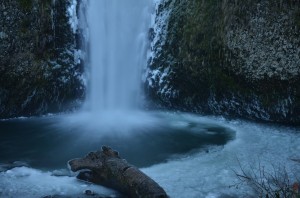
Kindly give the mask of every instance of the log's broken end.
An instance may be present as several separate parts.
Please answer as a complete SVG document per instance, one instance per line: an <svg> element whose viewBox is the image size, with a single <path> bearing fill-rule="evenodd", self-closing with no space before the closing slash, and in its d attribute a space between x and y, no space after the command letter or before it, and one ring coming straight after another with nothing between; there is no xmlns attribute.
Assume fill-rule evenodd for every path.
<svg viewBox="0 0 300 198"><path fill-rule="evenodd" d="M102 151L92 152L91 152L84 157L85 158L80 158L74 159L69 161L68 164L73 172L85 169L93 170L97 170L98 171L102 168L103 164L104 161L108 158L116 158L120 159L119 154L117 151L115 151L109 147L107 146L102 146Z"/></svg>
<svg viewBox="0 0 300 198"><path fill-rule="evenodd" d="M92 152L83 158L79 158L73 159L69 161L68 162L69 168L74 172L85 169L94 170L100 170L102 167L102 162L100 158L95 157L96 155L96 154Z"/></svg>

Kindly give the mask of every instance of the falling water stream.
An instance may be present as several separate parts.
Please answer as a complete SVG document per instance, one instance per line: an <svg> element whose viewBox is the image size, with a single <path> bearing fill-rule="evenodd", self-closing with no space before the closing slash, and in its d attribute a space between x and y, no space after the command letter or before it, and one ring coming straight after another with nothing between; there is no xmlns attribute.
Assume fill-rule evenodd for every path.
<svg viewBox="0 0 300 198"><path fill-rule="evenodd" d="M299 129L286 127L265 125L237 120L229 121L219 117L208 117L184 113L160 111L144 111L141 105L142 96L141 85L141 73L146 64L146 53L148 49L147 35L153 3L153 0L88 0L87 14L89 41L89 62L88 66L90 73L88 97L86 103L89 108L73 114L67 114L28 118L19 118L0 121L0 197L42 197L50 195L81 197L83 191L88 190L101 194L114 197L117 193L108 189L78 181L66 168L67 161L73 158L82 156L92 150L98 150L103 144L108 145L119 151L122 157L126 158L129 162L139 167L161 185L171 197L205 197L209 198L226 197L243 197L252 193L250 188L231 189L227 187L236 182L232 169L239 169L239 160L245 163L254 165L261 156L261 162L271 165L286 160L286 169L300 172L290 159L299 157L300 149L300 143Z"/></svg>
<svg viewBox="0 0 300 198"><path fill-rule="evenodd" d="M128 0L124 1L114 0L90 0L88 8L88 24L90 36L90 53L91 75L91 83L89 99L91 111L94 113L106 112L110 113L116 111L127 111L138 109L141 93L141 70L146 64L147 30L150 24L150 9L153 3L152 0Z"/></svg>

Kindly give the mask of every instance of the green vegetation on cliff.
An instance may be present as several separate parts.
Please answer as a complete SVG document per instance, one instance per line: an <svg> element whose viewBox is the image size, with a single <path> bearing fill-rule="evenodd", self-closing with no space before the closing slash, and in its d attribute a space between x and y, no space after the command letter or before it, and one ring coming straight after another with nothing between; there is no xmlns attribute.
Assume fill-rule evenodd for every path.
<svg viewBox="0 0 300 198"><path fill-rule="evenodd" d="M300 79L300 35L297 18L300 10L300 3L293 1L243 0L239 1L231 0L222 1L218 0L205 1L195 0L166 0L161 2L156 17L156 22L160 21L159 17L165 16L163 12L168 13L166 20L166 25L161 25L160 29L165 30L165 38L160 35L163 30L155 30L157 41L153 48L154 56L150 63L148 75L148 90L149 96L160 103L170 107L184 110L235 116L240 116L254 119L292 123L300 123L299 89ZM169 94L165 89L172 90L175 94Z"/></svg>
<svg viewBox="0 0 300 198"><path fill-rule="evenodd" d="M32 8L33 4L33 0L18 0L19 4L21 7L23 9L27 11L28 11Z"/></svg>
<svg viewBox="0 0 300 198"><path fill-rule="evenodd" d="M69 18L67 15L67 10L70 5L70 1L60 0L53 1L49 0L38 1L30 0L12 0L10 1L2 1L2 5L0 8L0 25L1 23L0 35L0 118L29 115L33 115L65 110L75 101L83 96L83 86L80 78L81 72L81 66L75 59L76 47L76 39L69 24Z"/></svg>

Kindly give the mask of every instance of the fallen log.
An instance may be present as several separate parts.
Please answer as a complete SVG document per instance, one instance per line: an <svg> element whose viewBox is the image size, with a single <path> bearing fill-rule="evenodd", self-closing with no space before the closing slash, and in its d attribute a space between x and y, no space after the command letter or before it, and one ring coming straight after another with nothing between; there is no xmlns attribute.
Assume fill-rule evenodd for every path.
<svg viewBox="0 0 300 198"><path fill-rule="evenodd" d="M121 159L118 153L107 146L103 146L101 151L91 152L83 158L73 159L68 162L72 171L84 170L88 169L89 171L80 172L77 178L87 181L105 186L116 190L120 192L129 197L143 197L164 198L168 197L165 191L153 180L134 166L128 163L125 159Z"/></svg>

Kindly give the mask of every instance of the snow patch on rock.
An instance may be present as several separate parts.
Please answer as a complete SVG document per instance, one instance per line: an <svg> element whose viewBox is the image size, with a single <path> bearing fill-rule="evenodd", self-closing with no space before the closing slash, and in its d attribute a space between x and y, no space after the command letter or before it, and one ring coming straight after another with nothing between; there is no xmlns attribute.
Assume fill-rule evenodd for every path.
<svg viewBox="0 0 300 198"><path fill-rule="evenodd" d="M170 14L173 6L167 4L173 4L174 2L167 0L154 0L155 6L155 11L151 17L151 27L149 32L151 41L150 45L150 49L147 56L149 67L147 68L143 78L145 83L150 87L157 89L156 93L167 99L177 97L180 93L172 87L169 82L168 77L173 72L170 66L162 65L158 65L155 69L150 66L154 64L154 60L160 57L162 52L162 46L164 46L166 42L167 37L167 33Z"/></svg>
<svg viewBox="0 0 300 198"><path fill-rule="evenodd" d="M161 46L165 45L168 26L168 19L170 15L171 11L171 9L166 9L160 10L162 6L170 0L154 0L155 6L155 11L156 12L152 13L151 20L151 28L153 37L150 45L151 49L148 54L148 60L150 60L150 64L152 63L153 59L159 55L162 49Z"/></svg>
<svg viewBox="0 0 300 198"><path fill-rule="evenodd" d="M78 20L76 8L77 6L77 0L70 0L70 5L67 10L67 14L69 18L69 23L71 27L74 34L75 34L78 28Z"/></svg>

